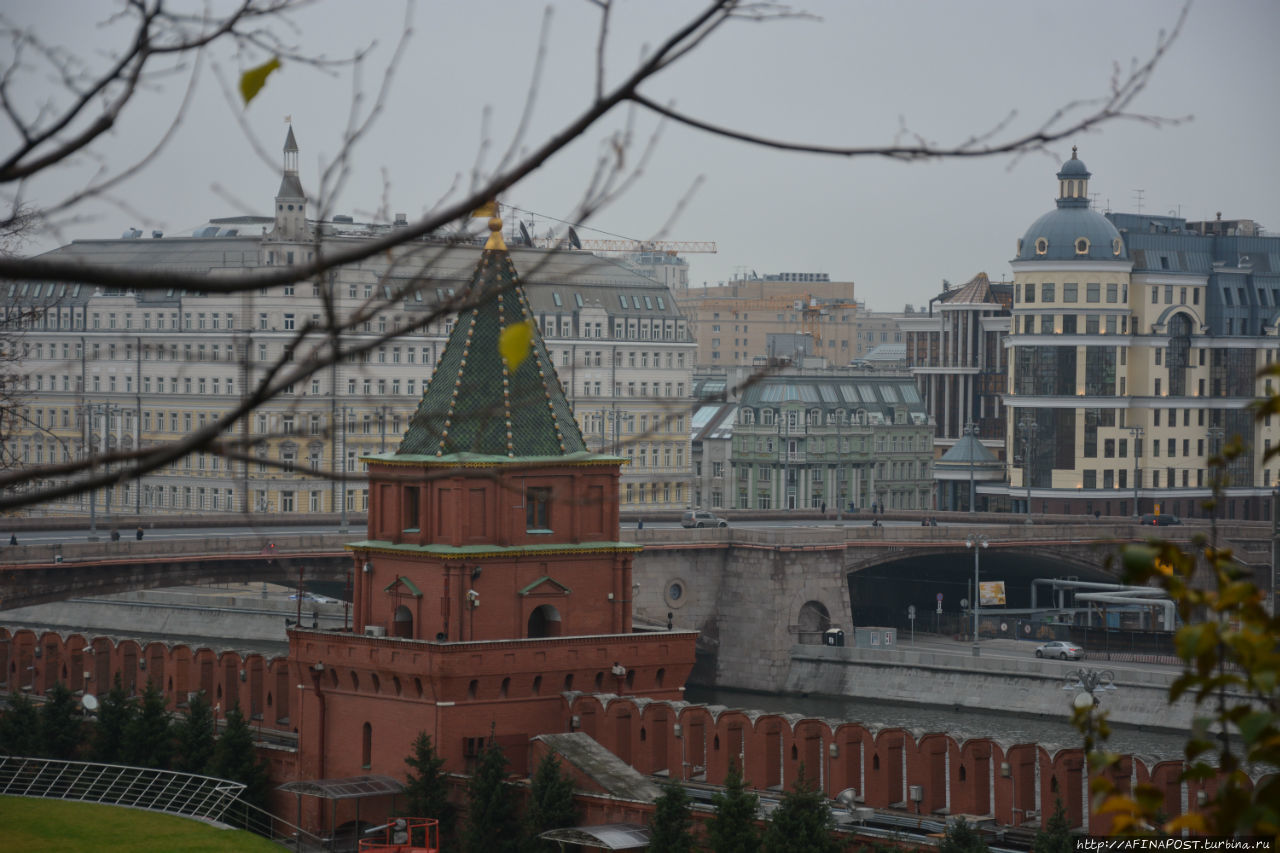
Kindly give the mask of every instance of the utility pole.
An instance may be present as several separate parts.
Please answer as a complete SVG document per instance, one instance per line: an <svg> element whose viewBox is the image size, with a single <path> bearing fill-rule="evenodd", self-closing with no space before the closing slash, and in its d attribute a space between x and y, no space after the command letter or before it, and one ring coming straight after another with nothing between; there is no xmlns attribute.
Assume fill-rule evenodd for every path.
<svg viewBox="0 0 1280 853"><path fill-rule="evenodd" d="M1032 524L1031 491L1031 479L1032 461L1038 425L1031 414L1028 412L1023 414L1018 424L1018 431L1023 436L1024 483L1027 492L1026 505L1026 524Z"/></svg>
<svg viewBox="0 0 1280 853"><path fill-rule="evenodd" d="M1140 481L1139 460L1141 453L1141 444L1144 433L1144 426L1131 426L1126 428L1132 437L1132 448L1134 464L1133 469L1133 481L1134 503L1133 515L1134 519L1140 518L1139 501L1139 491Z"/></svg>

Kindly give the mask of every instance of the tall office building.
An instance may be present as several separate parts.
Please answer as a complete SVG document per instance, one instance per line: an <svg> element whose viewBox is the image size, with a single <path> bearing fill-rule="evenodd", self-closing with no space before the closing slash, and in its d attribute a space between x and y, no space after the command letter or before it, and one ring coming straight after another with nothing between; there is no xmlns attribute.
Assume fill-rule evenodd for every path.
<svg viewBox="0 0 1280 853"><path fill-rule="evenodd" d="M1249 405L1273 387L1271 381L1257 378L1258 371L1276 360L1280 283L1280 237L1264 236L1252 221L1189 222L1181 217L1099 213L1089 206L1090 173L1074 151L1057 175L1058 196L1055 208L1032 223L1018 244L1015 260L1006 431L1012 465L1009 495L1015 508L1035 511L1122 515L1159 510L1184 516L1201 515L1200 505L1211 493L1210 459L1238 436L1246 450L1232 462L1220 516L1259 520L1270 516L1270 490L1280 463L1262 458L1277 437L1271 418L1256 422Z"/></svg>

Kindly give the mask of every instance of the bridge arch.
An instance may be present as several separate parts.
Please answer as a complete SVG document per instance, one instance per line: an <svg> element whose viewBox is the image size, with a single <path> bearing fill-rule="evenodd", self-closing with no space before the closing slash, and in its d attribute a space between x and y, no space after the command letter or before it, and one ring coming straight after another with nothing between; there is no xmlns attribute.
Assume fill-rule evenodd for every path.
<svg viewBox="0 0 1280 853"><path fill-rule="evenodd" d="M831 627L831 620L830 611L822 602L811 600L805 602L800 608L797 620L797 642L804 644L821 644L824 633Z"/></svg>

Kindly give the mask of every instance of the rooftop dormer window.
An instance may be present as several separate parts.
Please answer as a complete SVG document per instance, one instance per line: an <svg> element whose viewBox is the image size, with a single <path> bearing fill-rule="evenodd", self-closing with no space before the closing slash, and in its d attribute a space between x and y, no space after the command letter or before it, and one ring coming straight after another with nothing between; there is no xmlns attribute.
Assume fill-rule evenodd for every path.
<svg viewBox="0 0 1280 853"><path fill-rule="evenodd" d="M1088 239L1080 236L1075 242L1075 253L1078 255L1086 255L1089 253L1090 243Z"/></svg>
<svg viewBox="0 0 1280 853"><path fill-rule="evenodd" d="M1035 250L1037 255L1043 255L1047 254L1048 246L1048 242L1046 238L1041 237L1036 239Z"/></svg>

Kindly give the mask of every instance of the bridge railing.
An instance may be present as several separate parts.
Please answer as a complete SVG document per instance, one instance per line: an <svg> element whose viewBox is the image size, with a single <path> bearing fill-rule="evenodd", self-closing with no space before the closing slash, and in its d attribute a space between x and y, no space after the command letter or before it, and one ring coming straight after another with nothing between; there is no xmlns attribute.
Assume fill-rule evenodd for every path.
<svg viewBox="0 0 1280 853"><path fill-rule="evenodd" d="M622 538L642 545L657 546L688 545L694 547L729 543L777 547L817 548L842 546L853 543L900 542L940 545L957 544L961 547L967 535L975 531L987 536L992 545L1010 542L1099 542L1140 540L1154 536L1175 541L1183 541L1198 531L1192 526L1155 528L1131 523L1025 524L1020 522L998 525L941 524L936 526L898 525L873 527L863 522L840 525L706 528L697 530L663 528L627 529L622 531Z"/></svg>
<svg viewBox="0 0 1280 853"><path fill-rule="evenodd" d="M211 531L208 538L190 539L150 539L136 540L131 533L116 542L104 537L102 541L88 542L80 539L59 543L42 543L29 545L5 546L2 556L5 563L12 565L91 561L136 561L152 559L173 559L215 555L276 556L306 555L341 552L344 544L360 538L351 534L327 533L244 534L232 535Z"/></svg>

